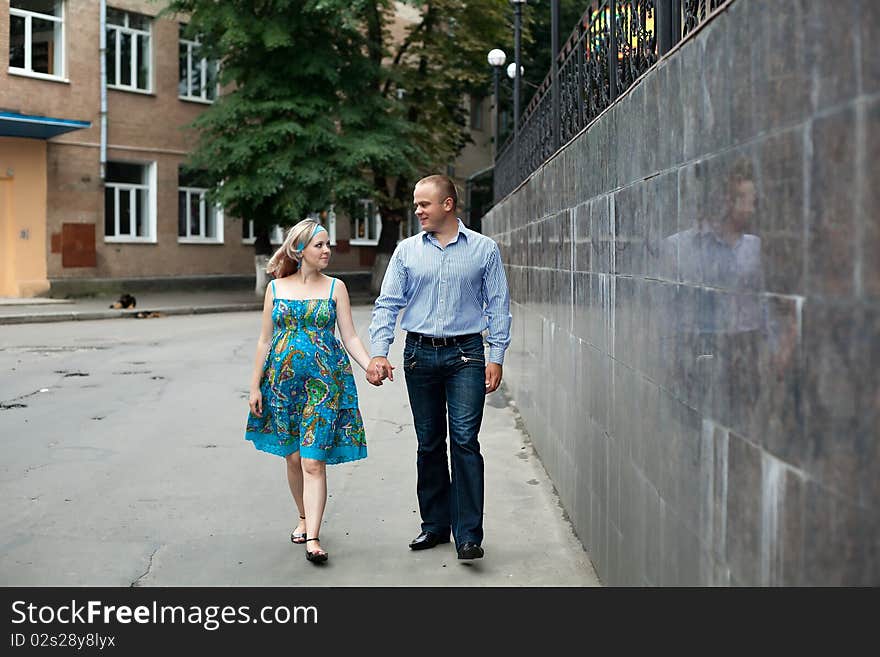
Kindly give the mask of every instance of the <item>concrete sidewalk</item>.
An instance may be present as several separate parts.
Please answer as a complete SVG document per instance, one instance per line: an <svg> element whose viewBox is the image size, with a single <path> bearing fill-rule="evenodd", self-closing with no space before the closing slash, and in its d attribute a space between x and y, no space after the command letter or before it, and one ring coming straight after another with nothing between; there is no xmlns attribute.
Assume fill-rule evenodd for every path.
<svg viewBox="0 0 880 657"><path fill-rule="evenodd" d="M239 289L160 291L135 292L136 307L132 309L113 309L108 307L118 299L118 295L110 295L70 299L32 298L28 299L0 297L0 325L108 319L133 318L152 313L168 316L261 310L263 301L251 288ZM368 293L355 291L351 293L352 305L372 303L373 299Z"/></svg>
<svg viewBox="0 0 880 657"><path fill-rule="evenodd" d="M251 290L225 290L219 291L144 292L136 294L137 306L132 309L112 309L108 307L118 298L109 296L66 300L44 299L0 299L0 324L15 324L127 318L137 318L138 314L157 313L164 315L181 315L220 312L233 312L259 310L262 306L261 299Z"/></svg>

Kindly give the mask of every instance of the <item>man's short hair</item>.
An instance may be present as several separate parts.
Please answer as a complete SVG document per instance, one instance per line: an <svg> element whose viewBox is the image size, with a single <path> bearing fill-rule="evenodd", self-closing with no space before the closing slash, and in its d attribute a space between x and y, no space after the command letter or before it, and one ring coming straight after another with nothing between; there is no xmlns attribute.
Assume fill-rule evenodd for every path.
<svg viewBox="0 0 880 657"><path fill-rule="evenodd" d="M730 169L730 178L734 184L737 184L744 181L754 181L754 167L750 159L746 157L740 157L735 160Z"/></svg>
<svg viewBox="0 0 880 657"><path fill-rule="evenodd" d="M441 202L448 198L452 198L453 202L453 209L457 209L458 199L457 189L451 178L445 175L436 174L425 177L421 179L416 183L417 185L429 183L434 185L441 195Z"/></svg>

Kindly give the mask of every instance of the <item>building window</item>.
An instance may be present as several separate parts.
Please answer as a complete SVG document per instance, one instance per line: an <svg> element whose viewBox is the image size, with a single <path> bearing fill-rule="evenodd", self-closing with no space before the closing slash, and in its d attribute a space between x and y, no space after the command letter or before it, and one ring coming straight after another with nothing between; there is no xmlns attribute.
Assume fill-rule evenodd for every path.
<svg viewBox="0 0 880 657"><path fill-rule="evenodd" d="M149 17L129 12L107 8L107 38L106 65L108 86L126 90L151 91L151 21Z"/></svg>
<svg viewBox="0 0 880 657"><path fill-rule="evenodd" d="M105 191L105 242L155 242L156 209L156 163L143 164L120 162L108 162L106 170Z"/></svg>
<svg viewBox="0 0 880 657"><path fill-rule="evenodd" d="M184 38L185 26L180 24L179 51L179 99L212 102L216 99L217 91L217 63L199 56L200 45L198 41Z"/></svg>
<svg viewBox="0 0 880 657"><path fill-rule="evenodd" d="M351 234L350 245L377 245L381 229L381 218L376 205L372 199L361 199L354 211L351 221Z"/></svg>
<svg viewBox="0 0 880 657"><path fill-rule="evenodd" d="M473 130L483 130L484 99L476 96L470 96L470 128Z"/></svg>
<svg viewBox="0 0 880 657"><path fill-rule="evenodd" d="M63 2L59 0L10 0L9 69L15 72L64 78L64 21Z"/></svg>
<svg viewBox="0 0 880 657"><path fill-rule="evenodd" d="M200 180L198 174L181 167L179 171L178 190L178 243L202 243L223 244L223 230L222 211L216 206L207 201L206 196L208 189L204 182Z"/></svg>
<svg viewBox="0 0 880 657"><path fill-rule="evenodd" d="M398 241L401 241L406 238L421 232L420 224L414 210L410 207L406 219L400 222Z"/></svg>

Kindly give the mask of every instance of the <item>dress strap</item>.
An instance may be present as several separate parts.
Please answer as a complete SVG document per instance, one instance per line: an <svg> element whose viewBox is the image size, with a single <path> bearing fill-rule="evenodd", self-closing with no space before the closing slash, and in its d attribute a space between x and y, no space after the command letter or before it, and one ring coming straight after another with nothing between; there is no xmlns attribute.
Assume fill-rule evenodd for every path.
<svg viewBox="0 0 880 657"><path fill-rule="evenodd" d="M330 293L328 300L332 300L333 298L333 293L335 285L336 279L332 278Z"/></svg>
<svg viewBox="0 0 880 657"><path fill-rule="evenodd" d="M274 279L270 281L270 284L272 292L272 300L274 301L276 297L275 281Z"/></svg>

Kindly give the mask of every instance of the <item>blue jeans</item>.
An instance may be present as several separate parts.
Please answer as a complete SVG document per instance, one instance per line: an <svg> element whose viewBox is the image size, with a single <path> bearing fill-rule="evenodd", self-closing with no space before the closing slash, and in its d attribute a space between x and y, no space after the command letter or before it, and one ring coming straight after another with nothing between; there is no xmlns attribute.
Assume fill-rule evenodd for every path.
<svg viewBox="0 0 880 657"><path fill-rule="evenodd" d="M435 347L408 334L404 351L404 373L418 442L417 461L417 492L423 529L447 538L451 529L457 547L466 542L481 544L483 537L484 464L478 440L485 399L485 357L482 337L477 334L457 344ZM446 448L447 412L451 455L451 479L448 465Z"/></svg>

